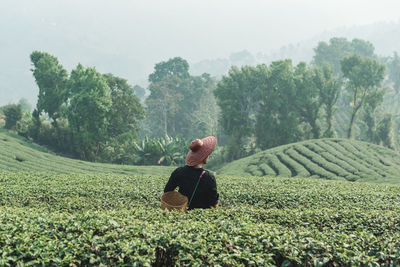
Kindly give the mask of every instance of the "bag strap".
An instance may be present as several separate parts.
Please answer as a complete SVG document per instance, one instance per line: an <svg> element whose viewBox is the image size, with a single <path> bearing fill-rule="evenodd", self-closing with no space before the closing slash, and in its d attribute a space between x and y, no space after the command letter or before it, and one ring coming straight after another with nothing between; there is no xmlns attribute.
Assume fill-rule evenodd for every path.
<svg viewBox="0 0 400 267"><path fill-rule="evenodd" d="M202 177L206 171L204 170L203 170L200 176L196 185L193 193L189 202L188 207L189 208L191 203L196 191L200 181Z"/></svg>

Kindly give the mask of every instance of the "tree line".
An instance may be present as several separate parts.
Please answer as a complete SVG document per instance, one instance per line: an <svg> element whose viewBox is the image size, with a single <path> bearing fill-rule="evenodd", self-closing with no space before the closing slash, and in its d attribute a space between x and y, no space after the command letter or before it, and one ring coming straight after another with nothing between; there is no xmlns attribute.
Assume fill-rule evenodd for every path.
<svg viewBox="0 0 400 267"><path fill-rule="evenodd" d="M191 139L209 135L217 135L221 148L214 153L218 163L234 160L262 150L289 143L313 138L332 137L354 138L395 148L394 130L399 126L391 113L386 113L382 104L389 89L396 95L400 89L400 57L395 53L393 57L381 58L374 54L374 46L367 41L356 39L349 41L344 38L333 38L327 43L321 41L314 50L315 56L310 64L302 62L295 64L289 59L253 66L232 67L219 81L205 73L198 76L190 75L188 61L178 57L156 64L153 73L149 74L148 96L144 97L147 90L137 85L131 87L125 79L109 74L101 74L94 68L79 65L68 74L56 57L44 52L35 51L31 54L32 72L39 89L37 105L32 113L24 112L21 105L9 105L2 108L6 118L5 128L15 128L20 134L60 152L86 160L130 164L181 164L187 149L187 144Z"/></svg>

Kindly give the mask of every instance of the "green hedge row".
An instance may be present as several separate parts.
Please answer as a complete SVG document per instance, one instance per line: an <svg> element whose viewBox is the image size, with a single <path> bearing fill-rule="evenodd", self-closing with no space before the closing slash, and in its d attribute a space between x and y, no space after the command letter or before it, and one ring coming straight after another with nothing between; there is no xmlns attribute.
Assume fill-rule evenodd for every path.
<svg viewBox="0 0 400 267"><path fill-rule="evenodd" d="M196 210L186 213L174 213L162 211L159 207L159 198L168 176L97 174L47 174L26 172L22 173L0 172L0 246L2 250L0 261L0 266L31 265L75 266L92 265L124 265L128 266L173 265L187 266L200 265L259 266L272 265L345 266L400 264L400 186L368 183L355 183L298 178L216 176L220 197L220 208L210 210Z"/></svg>
<svg viewBox="0 0 400 267"><path fill-rule="evenodd" d="M293 157L293 150L292 148L285 151L283 152L285 153L280 153L282 160L286 162L286 164L290 165L295 171L297 175L295 176L300 177L308 177L310 176L310 172L302 165L297 162Z"/></svg>
<svg viewBox="0 0 400 267"><path fill-rule="evenodd" d="M328 157L328 154L330 160L338 164L342 164L344 166L349 170L355 170L355 175L362 177L366 175L371 176L379 176L380 174L371 169L364 165L358 160L350 155L338 144L334 142L319 142L315 144L328 152L323 153L324 156Z"/></svg>

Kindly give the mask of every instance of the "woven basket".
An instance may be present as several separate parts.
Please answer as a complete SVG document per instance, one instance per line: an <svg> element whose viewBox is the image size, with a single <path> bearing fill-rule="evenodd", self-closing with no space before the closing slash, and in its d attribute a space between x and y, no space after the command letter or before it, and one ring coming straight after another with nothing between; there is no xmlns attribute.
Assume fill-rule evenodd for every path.
<svg viewBox="0 0 400 267"><path fill-rule="evenodd" d="M185 211L187 208L188 202L188 198L180 193L176 191L165 192L161 197L161 207L164 211L164 209L173 210L178 210Z"/></svg>

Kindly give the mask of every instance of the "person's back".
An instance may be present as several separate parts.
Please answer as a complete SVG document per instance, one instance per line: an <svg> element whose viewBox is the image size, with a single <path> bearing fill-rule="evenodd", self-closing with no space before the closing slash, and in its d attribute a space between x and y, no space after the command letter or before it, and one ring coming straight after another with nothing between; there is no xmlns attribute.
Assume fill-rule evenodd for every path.
<svg viewBox="0 0 400 267"><path fill-rule="evenodd" d="M210 173L202 168L202 165L207 163L209 155L215 148L217 141L214 136L209 136L205 138L193 140L190 145L190 150L186 158L186 164L184 167L180 167L173 171L169 180L164 189L164 192L173 191L177 187L179 187L179 193L186 196L189 200L188 209L199 208L208 208L217 206L219 196L217 190L215 177Z"/></svg>
<svg viewBox="0 0 400 267"><path fill-rule="evenodd" d="M202 168L196 168L192 166L185 165L184 167L179 167L172 173L170 178L164 189L164 192L173 191L176 187L180 187L179 188L178 192L184 195L190 200L192 196L197 183L200 179L199 183L190 205L187 209L200 208L206 208L213 207L217 205L219 196L217 192L215 177L210 173ZM204 170L204 173L201 178L200 177Z"/></svg>

